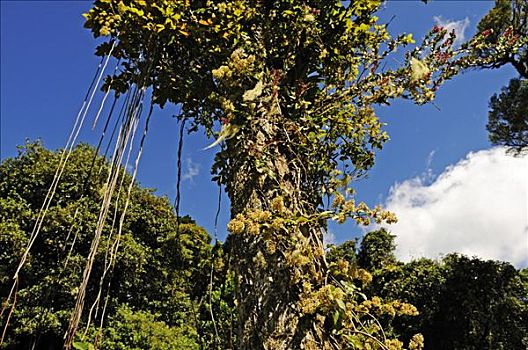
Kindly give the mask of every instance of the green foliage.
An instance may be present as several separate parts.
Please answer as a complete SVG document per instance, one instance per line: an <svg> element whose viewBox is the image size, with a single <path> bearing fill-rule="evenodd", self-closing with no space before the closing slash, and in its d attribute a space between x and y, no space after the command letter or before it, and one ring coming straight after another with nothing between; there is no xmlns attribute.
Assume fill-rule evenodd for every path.
<svg viewBox="0 0 528 350"><path fill-rule="evenodd" d="M116 343L125 344L125 322L135 329L142 323L151 328L153 348L171 348L154 344L166 335L177 336L164 341L175 349L179 341L197 344L200 319L193 310L206 297L211 253L210 238L205 231L188 218L183 218L178 233L176 219L168 199L155 197L151 191L134 185L126 221L120 240L120 249L110 279L103 282L102 299L108 293L110 297L107 310L117 330L112 336ZM85 144L74 149L63 175L63 179L51 204L40 233L28 258L28 263L21 271L17 305L13 313L5 345L9 347L30 347L35 341L51 348L62 348L63 336L73 305L97 220L103 184L108 170L108 163ZM16 158L6 159L0 167L0 295L7 296L11 287L13 273L27 245L33 225L62 153L45 150L39 143L27 143ZM109 218L95 262L92 283L87 290L87 303L90 307L96 299L107 255L114 241L110 238L112 218ZM150 333L138 334L138 341L146 341ZM103 334L108 335L113 326L103 327ZM129 182L130 178L127 174L123 181Z"/></svg>
<svg viewBox="0 0 528 350"><path fill-rule="evenodd" d="M433 261L426 259L419 259L406 264L400 263L390 265L373 273L373 280L368 292L383 296L389 300L401 300L412 304L418 309L419 315L412 318L400 318L391 321L388 330L401 336L402 339L409 339L413 334L422 333L425 337L426 349L431 342L431 336L436 339L437 335L433 329L427 323L428 320L434 319L439 311L439 297L443 290L445 279L438 264Z"/></svg>
<svg viewBox="0 0 528 350"><path fill-rule="evenodd" d="M507 87L503 87L501 93L492 97L490 101L490 108L487 127L489 134L490 141L494 144L507 146L512 153L519 155L524 153L528 148L528 79L512 79Z"/></svg>
<svg viewBox="0 0 528 350"><path fill-rule="evenodd" d="M180 327L169 327L165 322L157 320L159 317L147 311L134 311L125 305L119 307L115 315L111 317L104 331L103 340L99 348L103 350L163 350L200 349L196 341L197 336L193 326L187 325Z"/></svg>
<svg viewBox="0 0 528 350"><path fill-rule="evenodd" d="M199 305L199 327L202 345L203 349L235 349L237 343L236 332L237 322L235 298L235 278L229 255L225 251L229 249L228 244L224 245L217 243L213 248L213 261L212 284L207 286L207 295L204 297ZM207 266L207 271L210 272L211 266ZM211 311L214 317L214 323L211 315Z"/></svg>
<svg viewBox="0 0 528 350"><path fill-rule="evenodd" d="M467 67L473 64L467 57L470 44L456 52L450 45L454 40L441 40L449 34L444 31L431 32L422 44L407 54L405 66L394 70L380 69L384 60L398 48L415 42L410 35L401 35L393 39L374 15L383 1L373 0L356 1L347 6L332 0L317 0L305 4L290 0L276 2L246 1L137 1L99 0L86 15L86 26L97 36L110 36L119 40L112 55L124 59L122 73L108 81L117 91L139 81L143 75L148 75L147 85L152 86L155 102L162 106L169 102L182 105L181 118L192 119L195 129L202 124L210 136L216 124L225 124L218 137L229 139L227 148L218 154L213 170L219 182L225 184L230 193L235 174L228 160L232 159L257 169L260 177L280 178L281 174L269 164L273 157L273 143L262 149L258 139L271 138L268 142L283 143L287 134L292 153L303 158L291 160L308 167L305 192L310 201L317 201L320 195L335 192L341 185L337 178L346 182L365 173L374 163L375 152L389 139L371 106L378 104L388 104L394 98L402 97L425 103L433 99L435 91L442 82L457 73L460 67ZM257 123L280 114L276 126L280 133L259 129ZM104 44L97 50L98 55L108 53L110 45ZM417 77L413 72L419 63L426 73ZM335 173L338 163L343 163L344 173ZM229 128L237 132L224 135Z"/></svg>
<svg viewBox="0 0 528 350"><path fill-rule="evenodd" d="M395 247L396 247L394 242L395 236L391 234L383 228L378 230L367 233L362 240L358 255L358 264L363 268L369 271L375 271L386 266L396 263L396 258L394 254Z"/></svg>
<svg viewBox="0 0 528 350"><path fill-rule="evenodd" d="M528 3L524 0L495 0L495 7L478 23L478 36L483 37L482 44L475 47L475 55L484 58L495 56L494 60L481 64L481 68L497 68L507 64L512 64L519 74L520 78L511 80L508 86L503 88L499 96L495 95L491 98L490 105L489 119L487 127L490 140L493 144L508 146L510 152L516 155L523 154L528 143L528 119L527 90L526 79L528 79ZM497 48L502 42L519 48L514 52L502 51Z"/></svg>
<svg viewBox="0 0 528 350"><path fill-rule="evenodd" d="M357 240L349 240L339 245L331 245L326 255L326 259L330 262L335 262L339 260L345 261L352 265L357 265L357 254L356 250Z"/></svg>
<svg viewBox="0 0 528 350"><path fill-rule="evenodd" d="M522 274L508 263L482 260L458 255L449 255L440 262L424 259L389 266L375 272L368 292L382 296L388 300L399 300L410 303L418 308L420 315L410 318L402 317L392 320L385 330L398 334L404 342L418 332L425 336L425 349L521 349L528 345L527 329L528 319L528 286L522 278Z"/></svg>

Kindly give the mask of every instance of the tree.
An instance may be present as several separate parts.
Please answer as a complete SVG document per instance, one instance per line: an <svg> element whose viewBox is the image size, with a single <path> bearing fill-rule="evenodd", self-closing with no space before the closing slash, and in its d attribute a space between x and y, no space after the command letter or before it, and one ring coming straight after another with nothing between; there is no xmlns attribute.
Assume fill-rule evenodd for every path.
<svg viewBox="0 0 528 350"><path fill-rule="evenodd" d="M88 325L88 339L93 343L100 339L99 328L105 296L109 296L106 312L110 317L101 330L103 337L102 348L183 348L197 348L200 341L198 332L203 321L194 311L207 297L211 250L209 234L189 218L182 218L177 236L177 220L167 199L154 196L153 191L134 185L128 219L120 239L121 248L111 272L102 278L116 234L111 234L109 219L103 242L98 252L91 284L87 294L87 301L91 307L98 297L97 318L93 312L91 326L84 317L83 328L78 333L80 344L84 330ZM62 349L64 335L97 218L104 179L109 168L108 162L87 145L80 145L74 149L64 172L64 177L50 206L47 218L29 256L29 264L22 270L18 291L17 305L13 312L4 345L8 348L34 348ZM0 295L7 296L11 287L13 273L28 242L33 225L62 153L45 150L40 143L27 143L16 158L7 159L0 164L0 282ZM130 177L126 174L123 181L130 182ZM139 339L146 341L140 345L135 342ZM6 318L2 317L2 331Z"/></svg>
<svg viewBox="0 0 528 350"><path fill-rule="evenodd" d="M387 330L395 333L403 340L409 339L413 334L420 333L424 335L426 349L431 349L430 345L435 343L438 339L444 337L444 333L438 332L435 328L434 320L439 311L439 299L445 283L445 278L442 267L437 262L427 259L419 259L405 264L400 262L385 267L373 273L373 280L367 292L376 294L389 300L400 300L414 305L418 310L419 314L411 318L401 318L393 320L389 320L390 324L386 326Z"/></svg>
<svg viewBox="0 0 528 350"><path fill-rule="evenodd" d="M524 79L528 78L528 3L524 0L495 0L495 7L478 23L478 35L485 36L484 44L476 47L476 54L482 57L495 56L494 60L482 65L483 68L498 68L506 64L512 64L518 72ZM519 45L519 50L513 52L508 50L501 52L497 47L502 42L506 42L511 45Z"/></svg>
<svg viewBox="0 0 528 350"><path fill-rule="evenodd" d="M528 146L528 80L520 78L518 79L512 79L507 87L503 87L499 95L495 94L490 101L490 108L487 127L489 134L490 141L494 144L507 146L511 152L518 155L524 153Z"/></svg>
<svg viewBox="0 0 528 350"><path fill-rule="evenodd" d="M443 40L448 34L440 29L429 33L423 43L407 54L403 68L387 69L384 62L395 49L414 42L410 35L389 36L386 25L378 24L374 14L383 2L376 0L357 0L344 5L340 1L316 0L305 3L291 0L273 1L189 1L99 0L86 15L86 25L96 37L109 36L111 41L97 48L98 55L111 55L122 60L121 73L107 79L106 87L122 93L134 87L152 87L153 103L163 106L168 102L181 105L180 119L191 122L191 131L203 126L209 136L221 125L215 145L225 141L213 165L214 179L225 187L231 201L230 244L235 273L238 322L238 349L330 348L348 347L355 342L371 343L375 347L387 347L391 340L378 341L372 334L380 335L373 320L357 323L358 315L353 293L349 289L329 285L321 230L329 217L341 222L350 217L365 225L371 220L395 220L390 213L355 202L343 188L373 166L375 153L388 138L375 114L373 106L401 97L424 103L431 101L438 86L464 68L475 66L470 47L477 44L480 37L455 51L451 46L453 40ZM331 320L336 311L344 317L346 326L331 330ZM323 198L328 195L335 197L333 209L323 207ZM513 50L517 47L500 43L499 48ZM479 64L495 58L479 58Z"/></svg>
<svg viewBox="0 0 528 350"><path fill-rule="evenodd" d="M396 263L396 258L394 252L396 246L394 242L395 236L384 229L378 229L380 230L370 232L365 235L362 240L358 256L358 262L361 267L370 271L375 271L391 264Z"/></svg>
<svg viewBox="0 0 528 350"><path fill-rule="evenodd" d="M528 291L521 281L518 270L506 262L485 261L475 258L470 258L458 255L450 255L443 259L446 271L445 293L441 296L439 313L435 322L435 329L443 333L444 337L437 342L437 349L452 348L505 349L525 348L528 344L527 331L526 327L528 313L526 296Z"/></svg>
<svg viewBox="0 0 528 350"><path fill-rule="evenodd" d="M453 254L445 257L439 262L428 259L416 260L406 264L400 263L383 268L373 273L373 281L368 292L381 296L389 300L399 300L413 304L418 308L419 315L411 318L402 317L391 320L386 329L400 335L402 340L409 339L413 334L422 333L425 338L425 349L524 349L528 343L526 328L528 314L527 285L522 273L506 262L489 261Z"/></svg>
<svg viewBox="0 0 528 350"><path fill-rule="evenodd" d="M357 265L357 256L356 247L357 243L356 240L348 240L338 245L330 245L329 249L326 255L326 259L330 262L335 262L339 260L343 260L347 262L352 265Z"/></svg>
<svg viewBox="0 0 528 350"><path fill-rule="evenodd" d="M108 325L104 330L104 335L100 349L117 350L142 350L146 349L159 350L165 350L198 349L198 344L185 333L184 329L176 327L169 327L155 315L146 311L134 311L125 305L120 307L114 316L112 316ZM78 349L82 349L83 343L74 343Z"/></svg>

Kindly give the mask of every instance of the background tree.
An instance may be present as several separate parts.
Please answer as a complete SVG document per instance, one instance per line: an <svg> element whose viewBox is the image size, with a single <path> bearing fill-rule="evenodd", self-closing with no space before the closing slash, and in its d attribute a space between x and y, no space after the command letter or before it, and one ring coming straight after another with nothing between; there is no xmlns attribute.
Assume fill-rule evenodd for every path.
<svg viewBox="0 0 528 350"><path fill-rule="evenodd" d="M520 78L510 80L508 87L503 87L500 94L492 96L490 103L490 108L487 127L489 134L490 141L494 144L507 146L512 153L519 155L525 153L528 147L528 80Z"/></svg>
<svg viewBox="0 0 528 350"><path fill-rule="evenodd" d="M456 51L451 47L453 40L444 41L446 31L431 31L423 43L407 54L402 68L388 69L383 63L395 49L414 42L410 34L390 38L385 24L379 24L374 14L383 2L376 0L359 0L345 4L334 0L294 1L191 1L98 0L86 16L86 26L97 36L109 36L116 45L104 44L96 52L101 55L110 54L122 60L122 68L117 76L109 78L106 86L122 92L135 86L153 88L153 102L162 106L169 102L181 105L181 119L191 121L191 131L202 125L210 136L221 125L215 145L225 141L212 168L217 182L225 186L231 201L230 245L235 275L238 322L238 349L341 348L360 343L375 347L393 346L397 342L384 338L375 321L362 313L353 288L327 283L330 271L325 263L322 231L329 217L341 222L350 217L366 225L372 220L395 220L390 213L355 202L345 188L374 164L374 154L388 138L372 107L399 97L412 99L418 103L431 101L438 86L460 69L475 66L472 46L479 44L480 37ZM333 209L322 206L325 195L336 196ZM500 43L497 48L515 51L519 46ZM494 60L493 54L478 58L480 64Z"/></svg>
<svg viewBox="0 0 528 350"><path fill-rule="evenodd" d="M527 331L528 303L528 285L523 271L519 271L506 262L489 261L453 254L447 256L438 262L428 259L415 260L405 264L400 262L384 267L373 272L373 279L366 292L372 295L378 295L387 300L397 300L409 303L417 307L419 314L413 317L402 317L384 320L386 332L392 332L404 341L419 333L423 334L425 339L425 349L524 349L528 343Z"/></svg>
<svg viewBox="0 0 528 350"><path fill-rule="evenodd" d="M446 270L446 276L445 293L440 301L440 308L435 329L444 330L445 337L438 344L438 349L447 348L505 349L525 348L528 344L527 329L527 303L526 296L528 292L520 277L518 272L513 266L504 262L488 261L456 255L450 255L443 259Z"/></svg>
<svg viewBox="0 0 528 350"><path fill-rule="evenodd" d="M446 334L436 330L434 321L438 314L440 308L439 299L444 287L445 279L441 266L434 261L427 259L420 259L405 264L401 262L383 268L373 272L373 280L367 293L375 293L389 300L399 300L410 303L418 309L419 314L411 318L401 318L394 320L389 320L390 324L386 326L387 330L399 335L402 340L409 339L413 334L420 333L424 335L426 349L430 349L430 345L435 343L437 339L442 337Z"/></svg>
<svg viewBox="0 0 528 350"><path fill-rule="evenodd" d="M213 266L208 266L208 271L212 273L206 281L207 296L203 298L198 307L199 317L199 325L198 332L201 339L201 347L204 349L235 349L236 339L237 334L236 330L237 324L235 294L235 282L231 259L230 255L225 251L229 251L229 245L217 243L213 248L212 257Z"/></svg>
<svg viewBox="0 0 528 350"><path fill-rule="evenodd" d="M164 322L159 320L159 316L146 311L139 310L135 311L124 304L117 309L115 314L110 317L108 324L103 331L102 340L97 348L101 349L116 350L141 350L146 349L161 350L199 349L195 339L189 338L183 327L170 327ZM84 342L75 342L74 347L80 350L89 350L94 348Z"/></svg>
<svg viewBox="0 0 528 350"><path fill-rule="evenodd" d="M378 230L367 233L362 239L358 255L358 263L361 267L370 271L374 271L397 262L394 253L396 246L394 242L395 236L391 234L383 228Z"/></svg>
<svg viewBox="0 0 528 350"><path fill-rule="evenodd" d="M199 314L198 308L207 301L211 251L209 234L187 217L182 219L177 236L176 218L167 199L154 196L152 191L135 185L133 191L126 224L120 240L121 247L112 273L105 278L98 310L99 316L107 292L110 298L106 312L110 315L109 323L104 323L102 348L111 349L121 348L164 349L197 348L199 343L210 337L203 327L205 320L210 319L210 314ZM74 149L39 236L29 257L29 263L21 273L17 304L12 316L5 344L5 348L35 348L58 349L63 347L63 339L97 219L102 188L109 166L107 162L87 145L81 145ZM0 166L0 288L0 295L7 295L11 286L13 273L26 246L35 220L60 158L60 152L47 151L38 143L27 143L16 158L6 159ZM97 256L92 282L87 294L89 306L97 299L101 279L112 243L109 218L107 230ZM100 318L92 315L92 324L88 334L92 342L96 339ZM86 325L86 320L78 334L80 339ZM127 174L124 181L129 182L131 178Z"/></svg>
<svg viewBox="0 0 528 350"><path fill-rule="evenodd" d="M326 258L329 262L334 262L339 260L343 260L347 262L352 265L357 265L357 253L356 249L357 241L355 240L348 240L338 245L330 245L327 253Z"/></svg>

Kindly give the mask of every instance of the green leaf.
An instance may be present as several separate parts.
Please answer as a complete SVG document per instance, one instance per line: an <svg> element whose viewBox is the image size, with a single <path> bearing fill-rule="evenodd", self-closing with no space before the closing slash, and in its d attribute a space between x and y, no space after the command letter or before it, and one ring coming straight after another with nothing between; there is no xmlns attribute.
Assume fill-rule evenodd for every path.
<svg viewBox="0 0 528 350"><path fill-rule="evenodd" d="M345 311L346 309L345 302L344 304L343 300L339 299L336 299L336 301L338 305L341 310Z"/></svg>
<svg viewBox="0 0 528 350"><path fill-rule="evenodd" d="M78 341L79 342L73 342L73 348L77 350L90 350L94 349L94 347L91 343Z"/></svg>
<svg viewBox="0 0 528 350"><path fill-rule="evenodd" d="M339 320L340 315L339 311L336 310L333 314L333 324L336 325L337 325L337 324Z"/></svg>

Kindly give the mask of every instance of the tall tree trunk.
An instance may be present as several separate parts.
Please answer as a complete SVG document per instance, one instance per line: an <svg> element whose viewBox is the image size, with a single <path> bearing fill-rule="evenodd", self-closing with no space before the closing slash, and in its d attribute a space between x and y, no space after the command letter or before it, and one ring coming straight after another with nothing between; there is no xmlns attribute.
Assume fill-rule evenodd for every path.
<svg viewBox="0 0 528 350"><path fill-rule="evenodd" d="M257 119L252 130L259 130L250 138L244 137L245 142L253 142L253 154L238 154L235 142L229 142L228 150L231 154L231 185L227 188L232 204L231 214L238 228L231 227L230 244L234 256L237 288L236 292L239 323L238 336L238 349L326 349L320 328L324 325L311 315L303 315L302 304L303 287L307 283L313 286L321 285L324 280L325 261L320 222L307 222L298 226L285 223L281 227L280 222L316 213L317 205L308 200L305 189L307 175L300 164L302 160L293 156L286 147L287 135L278 118L268 117L264 119ZM245 223L242 230L240 222ZM260 169L255 163L261 164Z"/></svg>

